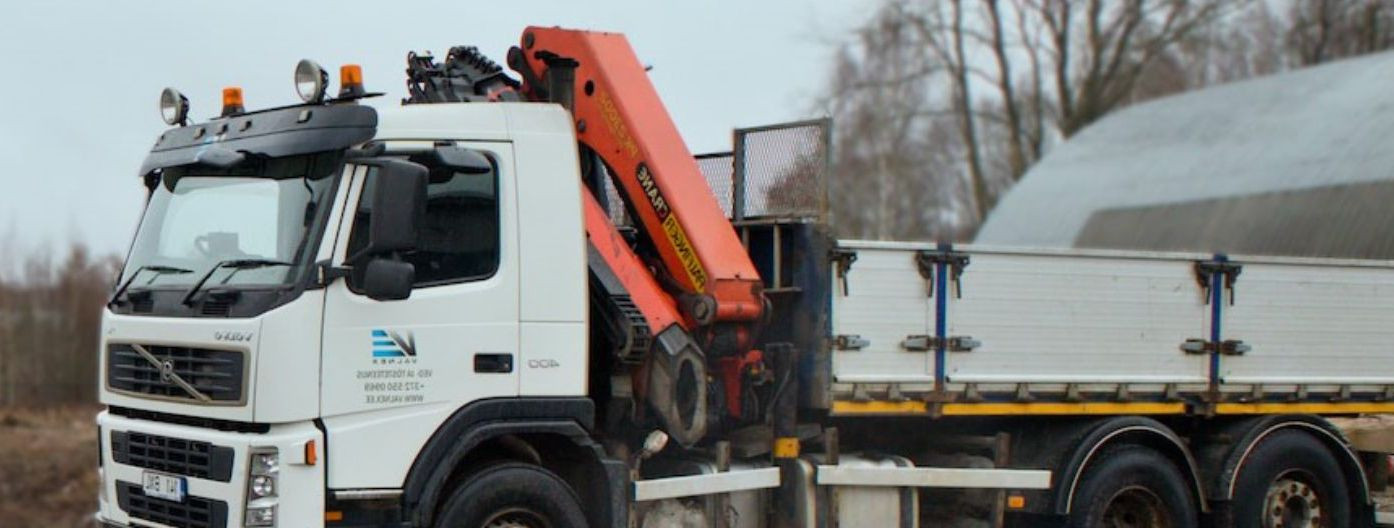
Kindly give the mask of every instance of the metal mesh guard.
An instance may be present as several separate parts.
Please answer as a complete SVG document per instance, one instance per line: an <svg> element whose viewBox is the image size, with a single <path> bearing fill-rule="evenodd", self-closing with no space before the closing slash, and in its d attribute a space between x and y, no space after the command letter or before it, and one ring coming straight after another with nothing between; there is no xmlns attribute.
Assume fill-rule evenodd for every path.
<svg viewBox="0 0 1394 528"><path fill-rule="evenodd" d="M695 156L697 163L723 212L728 218L732 217L734 162L732 153L715 153Z"/></svg>
<svg viewBox="0 0 1394 528"><path fill-rule="evenodd" d="M736 191L737 206L743 205L741 218L760 217L821 217L826 208L826 186L827 168L830 161L830 124L828 120L816 120L737 130L735 135L736 177L744 186L743 201L739 187Z"/></svg>
<svg viewBox="0 0 1394 528"><path fill-rule="evenodd" d="M798 217L821 218L826 210L827 169L830 162L830 120L822 119L735 130L733 153L706 154L697 156L698 165L726 215L736 220L764 217Z"/></svg>

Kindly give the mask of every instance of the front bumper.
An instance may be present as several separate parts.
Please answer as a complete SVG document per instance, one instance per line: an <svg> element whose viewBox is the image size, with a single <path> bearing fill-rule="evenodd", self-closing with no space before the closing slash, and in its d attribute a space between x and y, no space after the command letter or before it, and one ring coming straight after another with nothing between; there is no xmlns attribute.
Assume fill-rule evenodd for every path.
<svg viewBox="0 0 1394 528"><path fill-rule="evenodd" d="M310 422L273 425L267 433L239 433L123 417L104 411L97 418L102 453L101 488L97 521L104 526L183 526L223 528L244 526L243 516L247 505L250 455L254 449L276 448L280 459L276 501L276 527L320 527L324 524L325 486L323 439L321 432ZM118 462L114 452L113 433L142 435L177 440L181 446L190 443L206 444L219 452L225 461L230 453L230 472L213 471L212 477L201 469L191 469L190 465L170 462L183 456L179 453L161 455L155 463L138 448L122 447L123 462ZM165 472L185 477L187 484L184 502L177 503L141 496L142 474L152 466L160 466ZM306 458L306 444L313 441L315 464Z"/></svg>

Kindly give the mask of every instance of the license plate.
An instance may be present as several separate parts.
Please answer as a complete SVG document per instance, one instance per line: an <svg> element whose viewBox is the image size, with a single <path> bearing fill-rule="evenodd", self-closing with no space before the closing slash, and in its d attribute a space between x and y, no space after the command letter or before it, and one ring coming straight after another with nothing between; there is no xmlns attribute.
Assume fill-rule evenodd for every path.
<svg viewBox="0 0 1394 528"><path fill-rule="evenodd" d="M145 495L170 501L183 502L187 486L185 478L145 470L143 474L143 490Z"/></svg>

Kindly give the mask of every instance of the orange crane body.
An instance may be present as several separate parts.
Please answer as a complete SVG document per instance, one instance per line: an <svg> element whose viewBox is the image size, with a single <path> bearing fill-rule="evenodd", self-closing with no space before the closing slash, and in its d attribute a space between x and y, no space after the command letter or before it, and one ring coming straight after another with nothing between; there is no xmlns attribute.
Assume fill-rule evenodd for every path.
<svg viewBox="0 0 1394 528"><path fill-rule="evenodd" d="M527 27L521 47L531 76L524 73L524 95L537 92L536 81L546 77L550 60L558 57L575 61L572 111L579 141L596 153L604 162L666 269L665 285L677 287L676 297L695 297L699 302L684 304L684 313L699 327L734 322L743 343L748 343L750 330L757 324L765 309L762 282L738 236L720 208L692 156L629 43L622 34L551 28ZM614 227L592 225L592 221L609 220L588 217L587 226L592 239Z"/></svg>
<svg viewBox="0 0 1394 528"><path fill-rule="evenodd" d="M624 286L644 317L646 323L655 334L675 325L688 329L671 296L666 293L638 256L629 248L628 243L610 221L608 214L595 197L588 193L583 193L583 209L588 241L608 264L611 271Z"/></svg>

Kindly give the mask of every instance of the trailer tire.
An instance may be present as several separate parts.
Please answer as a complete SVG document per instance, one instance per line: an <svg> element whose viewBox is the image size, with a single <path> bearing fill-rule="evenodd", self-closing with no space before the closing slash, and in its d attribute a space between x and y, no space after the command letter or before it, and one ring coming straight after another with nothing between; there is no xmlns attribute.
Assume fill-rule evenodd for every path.
<svg viewBox="0 0 1394 528"><path fill-rule="evenodd" d="M1349 490L1340 465L1331 452L1321 441L1306 433L1294 430L1282 430L1273 433L1258 444L1249 455L1237 477L1232 504L1233 528L1261 528L1271 526L1282 526L1286 528L1338 528L1350 525L1351 517Z"/></svg>
<svg viewBox="0 0 1394 528"><path fill-rule="evenodd" d="M530 464L509 462L490 466L471 476L454 491L437 518L436 528L587 528L587 522L576 494L561 478L546 469Z"/></svg>
<svg viewBox="0 0 1394 528"><path fill-rule="evenodd" d="M1087 468L1076 492L1067 525L1072 528L1092 528L1122 526L1132 526L1148 528L1194 528L1198 522L1198 510L1194 496L1187 479L1171 460L1154 450L1145 446L1127 444L1109 448L1099 454Z"/></svg>

